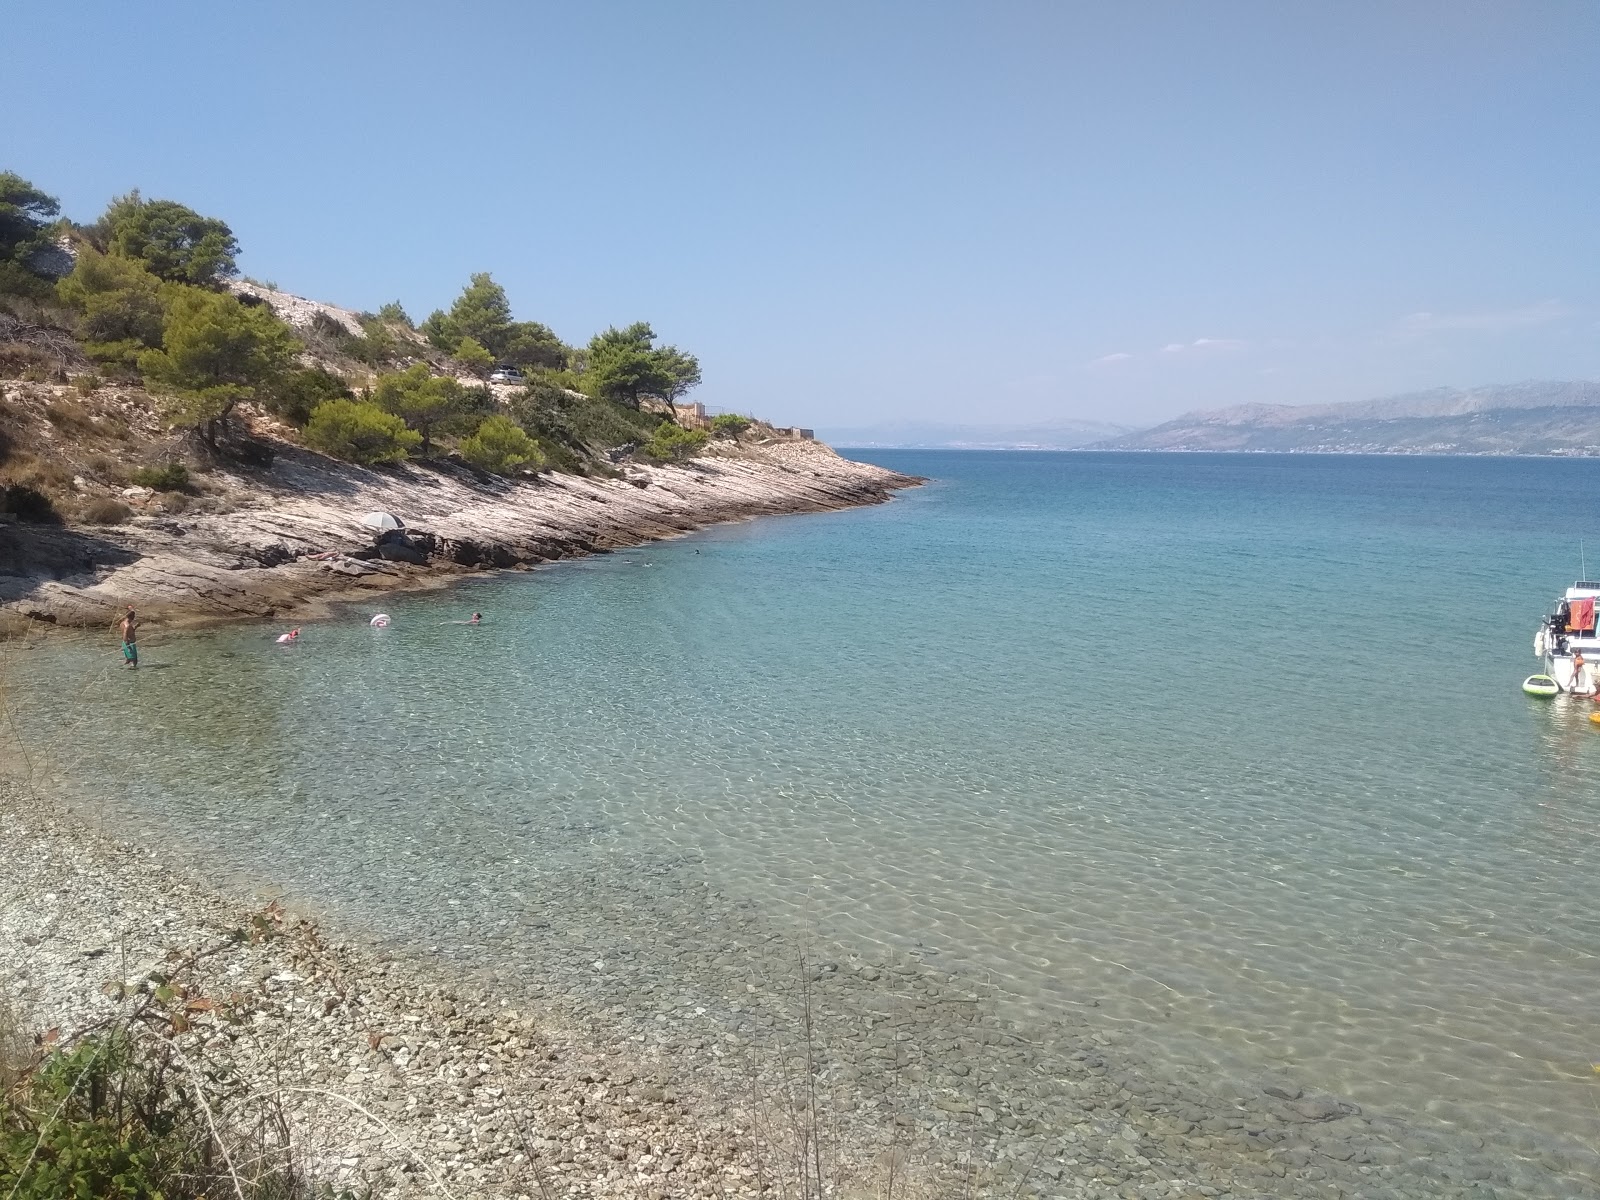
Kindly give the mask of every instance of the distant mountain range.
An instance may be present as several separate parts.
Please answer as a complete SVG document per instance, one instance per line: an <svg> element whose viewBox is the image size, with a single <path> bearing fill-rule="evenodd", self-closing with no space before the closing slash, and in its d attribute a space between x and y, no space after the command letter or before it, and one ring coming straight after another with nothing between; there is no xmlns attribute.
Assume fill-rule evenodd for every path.
<svg viewBox="0 0 1600 1200"><path fill-rule="evenodd" d="M1075 449L1131 434L1133 427L1102 422L1069 421L1046 424L989 426L924 422L903 422L851 428L825 428L817 431L819 437L835 446L869 448L1050 449L1054 450Z"/></svg>
<svg viewBox="0 0 1600 1200"><path fill-rule="evenodd" d="M1600 455L1600 381L1535 382L1464 389L1443 388L1354 403L1310 406L1248 405L1188 414L1153 428L1102 439L1089 448L1113 450L1588 455Z"/></svg>

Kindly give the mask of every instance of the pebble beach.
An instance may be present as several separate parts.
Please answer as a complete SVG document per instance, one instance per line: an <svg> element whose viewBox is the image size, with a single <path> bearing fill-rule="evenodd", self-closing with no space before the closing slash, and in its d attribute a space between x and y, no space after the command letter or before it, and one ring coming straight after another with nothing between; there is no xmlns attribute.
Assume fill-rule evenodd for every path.
<svg viewBox="0 0 1600 1200"><path fill-rule="evenodd" d="M536 968L500 973L464 945L414 953L321 924L268 895L227 895L162 855L13 781L0 808L0 942L7 1002L31 1030L76 1030L112 1016L162 962L268 918L278 937L241 941L204 962L205 987L238 995L250 1019L221 1032L196 1029L197 1052L224 1056L247 1076L281 1089L300 1152L315 1177L389 1196L636 1196L801 1194L795 1146L813 1145L830 1194L1025 1195L1095 1198L1549 1196L1540 1167L1490 1161L1470 1144L1409 1126L1286 1078L1223 1081L1162 1078L1142 1061L1136 1042L1093 1020L1032 1027L1005 1021L983 986L910 955L865 957L773 924L756 911L686 881L670 862L632 862L556 909L524 957Z"/></svg>

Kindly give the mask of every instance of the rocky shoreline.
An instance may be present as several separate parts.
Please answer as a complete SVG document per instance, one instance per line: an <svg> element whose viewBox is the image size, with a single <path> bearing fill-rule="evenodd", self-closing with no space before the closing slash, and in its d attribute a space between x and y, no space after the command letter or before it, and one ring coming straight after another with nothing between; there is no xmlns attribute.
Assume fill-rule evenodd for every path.
<svg viewBox="0 0 1600 1200"><path fill-rule="evenodd" d="M249 1077L283 1089L300 1153L321 1180L373 1186L375 1196L584 1196L801 1195L810 1170L836 1195L1134 1197L1485 1197L1583 1195L1583 1180L1534 1161L1507 1161L1473 1142L1374 1114L1281 1075L1233 1081L1186 1078L1144 1058L1135 1036L1085 1015L1046 1024L1008 1022L982 980L937 966L928 956L830 944L705 886L691 863L632 858L529 904L542 915L514 930L515 947L481 927L431 947L386 944L375 931L316 925L260 895L222 894L170 848L133 843L23 786L5 785L0 803L0 984L34 1029L75 1028L114 1011L165 956L268 919L276 937L243 941L206 961L206 988L232 990L251 1018L217 1047Z"/></svg>
<svg viewBox="0 0 1600 1200"><path fill-rule="evenodd" d="M0 524L0 633L42 624L102 628L128 603L157 623L189 624L224 619L313 616L335 603L395 590L440 587L463 575L612 550L754 516L820 512L877 503L922 480L841 457L820 442L774 439L761 443L712 443L705 455L682 465L628 465L612 478L548 474L525 480L501 480L449 462L366 470L283 445L270 468L220 476L231 511L198 515L140 515L124 526L71 528ZM374 538L359 518L374 509L398 515L428 553L421 565L367 556Z"/></svg>

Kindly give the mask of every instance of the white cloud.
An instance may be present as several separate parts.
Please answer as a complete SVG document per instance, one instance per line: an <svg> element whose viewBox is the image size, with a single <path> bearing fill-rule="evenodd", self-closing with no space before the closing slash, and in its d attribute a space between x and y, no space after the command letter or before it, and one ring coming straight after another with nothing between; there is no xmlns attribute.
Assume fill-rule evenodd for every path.
<svg viewBox="0 0 1600 1200"><path fill-rule="evenodd" d="M1093 360L1087 365L1094 367L1109 366L1132 359L1132 355L1125 352L1114 352Z"/></svg>
<svg viewBox="0 0 1600 1200"><path fill-rule="evenodd" d="M1549 300L1537 304L1502 310L1450 313L1416 312L1407 315L1396 322L1393 332L1403 338L1418 338L1438 333L1473 332L1496 334L1546 324L1572 315L1572 310L1559 301Z"/></svg>
<svg viewBox="0 0 1600 1200"><path fill-rule="evenodd" d="M1193 350L1208 351L1227 351L1242 350L1250 344L1242 339L1201 337L1187 344L1174 342L1162 347L1161 353L1171 355Z"/></svg>

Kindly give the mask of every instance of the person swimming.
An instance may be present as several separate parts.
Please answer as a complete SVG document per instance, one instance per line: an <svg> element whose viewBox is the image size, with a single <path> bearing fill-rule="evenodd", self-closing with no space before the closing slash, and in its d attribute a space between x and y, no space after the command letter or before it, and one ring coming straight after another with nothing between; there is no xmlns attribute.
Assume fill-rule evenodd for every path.
<svg viewBox="0 0 1600 1200"><path fill-rule="evenodd" d="M299 626L287 632L279 635L275 640L277 644L291 644L297 642L300 632Z"/></svg>
<svg viewBox="0 0 1600 1200"><path fill-rule="evenodd" d="M444 623L452 624L477 625L481 623L482 617L481 612L474 612L471 618L467 620L457 620Z"/></svg>

